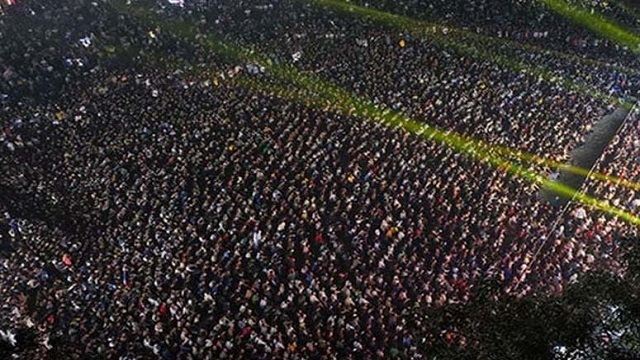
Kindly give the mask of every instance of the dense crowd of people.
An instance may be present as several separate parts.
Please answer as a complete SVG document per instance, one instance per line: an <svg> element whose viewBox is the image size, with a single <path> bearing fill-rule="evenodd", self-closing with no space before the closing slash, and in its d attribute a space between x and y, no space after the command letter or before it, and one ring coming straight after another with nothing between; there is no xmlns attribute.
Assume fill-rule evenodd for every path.
<svg viewBox="0 0 640 360"><path fill-rule="evenodd" d="M624 1L588 0L546 1L537 1L523 0L510 2L508 7L499 0L454 1L439 0L430 2L424 2L417 0L402 0L398 2L390 2L378 0L368 1L356 0L355 3L389 11L396 13L400 12L427 20L462 28L497 37L515 40L524 44L541 45L548 49L589 56L615 62L637 63L637 58L634 52L638 49L630 49L609 39L587 31L575 22L599 19L621 24L631 29L638 25L637 9ZM556 7L569 9L575 19L568 19L554 10L553 3L566 5ZM594 16L585 19L584 13ZM618 59L611 59L614 52Z"/></svg>
<svg viewBox="0 0 640 360"><path fill-rule="evenodd" d="M128 8L139 2L25 0L0 18L1 123L0 176L0 352L33 358L298 359L425 358L429 348L441 344L471 345L453 329L435 327L425 315L430 308L469 301L483 280L497 280L504 294L523 296L536 292L559 292L580 274L595 269L624 271L616 239L636 232L628 223L576 203L565 210L542 199L537 184L413 133L357 116L335 106L318 107L302 99L284 98L268 89L284 80L249 63L216 53L206 37L216 37L265 55L270 61L330 82L365 99L382 111L396 111L439 128L558 161L569 161L570 151L583 143L595 121L616 107L609 97L593 96L594 92L621 96L637 93L638 74L628 69L637 63L628 52L527 1L513 1L513 9L487 1L433 3L431 10L444 24L470 27L484 36L495 36L497 25L510 34L549 31L537 45L563 51L568 37L590 39L571 51L594 61L579 61L525 47L498 46L501 35L483 43L497 55L553 74L548 78L450 45L464 39L426 36L307 2L277 0L268 4L185 2L184 7L159 2L151 7L156 23ZM632 114L599 162L599 171L637 181L637 116ZM640 205L633 190L589 182L587 190L631 211ZM539 29L530 29L521 21L524 16L538 19ZM554 77L571 79L592 91L581 91ZM549 174L555 169L523 162L533 171ZM399 4L397 10L417 11L418 1ZM176 26L176 21L197 25L196 34ZM254 80L266 86L249 87L237 78Z"/></svg>
<svg viewBox="0 0 640 360"><path fill-rule="evenodd" d="M521 274L521 279L524 293L535 287L547 288L551 291L559 293L570 283L576 281L580 275L590 271L604 271L622 275L625 270L623 259L624 250L629 248L628 241L637 238L638 232L635 224L602 211L594 211L586 205L576 201L568 204L561 214L551 226L536 251L536 256L540 256L531 267ZM591 178L584 183L581 192L600 200L606 206L611 206L625 211L632 216L636 216L640 201L636 197L637 188L633 184L640 180L637 165L639 159L638 142L635 138L638 130L638 115L637 108L633 108L619 132L607 147L592 171L601 175L609 176L626 181L618 185L611 180Z"/></svg>

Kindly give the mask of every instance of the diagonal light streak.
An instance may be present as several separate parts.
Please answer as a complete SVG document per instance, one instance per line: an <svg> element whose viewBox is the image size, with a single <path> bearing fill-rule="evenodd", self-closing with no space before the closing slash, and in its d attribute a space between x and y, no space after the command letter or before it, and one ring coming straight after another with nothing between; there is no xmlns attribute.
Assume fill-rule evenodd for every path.
<svg viewBox="0 0 640 360"><path fill-rule="evenodd" d="M474 141L470 141L459 135L449 131L442 130L407 117L395 111L383 110L345 90L317 77L302 73L293 67L286 65L276 65L258 54L243 48L223 43L210 36L200 36L199 41L213 51L236 60L258 64L264 67L274 78L286 80L292 84L330 102L333 109L363 118L376 121L390 127L401 128L408 132L451 148L457 152L466 154L481 162L487 163L496 168L502 169L515 176L534 184L540 185L552 190L563 197L573 198L586 205L618 217L634 225L640 225L640 219L622 209L610 205L606 202L582 193L573 188L548 179L544 176L527 169L496 154L495 146ZM184 37L192 38L197 32L194 27L179 21L161 21L166 28ZM137 9L130 9L133 14L155 23L160 22L152 17L148 16L148 11Z"/></svg>
<svg viewBox="0 0 640 360"><path fill-rule="evenodd" d="M538 0L549 7L550 9L582 26L583 27L601 36L627 48L636 54L640 55L640 36L634 32L627 29L613 20L609 19L598 13L592 13L582 8L562 0Z"/></svg>
<svg viewBox="0 0 640 360"><path fill-rule="evenodd" d="M496 155L491 147L483 146L475 142L470 142L453 133L447 132L414 120L394 111L383 111L372 105L366 103L355 96L343 93L337 89L320 90L322 99L315 99L305 96L310 94L302 94L299 98L306 99L307 103L330 108L335 111L345 114L379 122L389 127L400 128L415 135L448 147L458 152L469 156L481 162L487 163L495 168L503 170L532 184L543 186L566 198L572 198L576 201L598 210L606 212L634 225L640 225L640 218L620 208L611 205L606 202L585 194L571 187L549 179L529 169ZM275 85L264 85L254 80L242 80L247 84L256 89L290 100L296 96ZM304 88L308 91L319 93L317 89Z"/></svg>
<svg viewBox="0 0 640 360"><path fill-rule="evenodd" d="M544 50L540 48L521 44L511 40L499 39L433 23L426 22L403 16L353 4L340 0L310 0L316 3L338 11L369 17L375 20L406 29L420 29L430 31L434 33L443 33L445 27L451 33L465 36L475 40L496 42L502 41L510 45L537 50ZM529 161L575 174L609 182L636 190L640 190L640 184L597 172L591 172L587 169L559 162L524 152L518 151L517 157ZM564 82L570 88L583 90L598 98L611 98L596 91L569 81ZM528 67L520 63L514 63L508 59L499 57L495 59L502 63L509 62L509 66L518 70L524 70ZM497 145L491 146L502 154L514 154L514 149ZM555 83L555 75L543 69L539 69L541 75ZM551 53L566 57L574 61L583 59L577 56L567 55L557 51ZM593 59L592 65L605 65ZM476 50L465 47L466 49L477 54ZM626 108L630 109L630 104L624 104ZM625 68L625 71L636 71ZM488 56L480 56L484 59Z"/></svg>
<svg viewBox="0 0 640 360"><path fill-rule="evenodd" d="M536 53L542 53L552 55L556 58L560 58L568 61L580 63L593 66L610 68L626 73L639 75L640 71L629 67L609 63L604 61L571 54L530 44L526 44L507 38L500 38L493 36L478 33L468 30L459 28L448 24L446 25L392 13L377 9L370 6L362 6L342 0L304 0L341 12L346 12L363 16L367 16L379 22L385 22L391 25L412 30L429 31L434 33L447 34L448 38L454 35L464 40L485 44L491 44L496 46L514 48Z"/></svg>
<svg viewBox="0 0 640 360"><path fill-rule="evenodd" d="M361 6L342 0L304 0L341 12L354 14L369 17L377 21L387 23L394 26L411 30L428 31L442 34L446 33L448 38L455 36L467 41L493 45L503 47L516 48L531 52L548 54L568 61L580 63L593 66L610 68L623 72L631 74L640 74L640 71L629 67L608 63L601 60L594 59L545 48L541 46L526 44L507 38L499 38L459 28L448 24L446 25L392 13L377 9L370 6Z"/></svg>
<svg viewBox="0 0 640 360"><path fill-rule="evenodd" d="M489 61L516 72L523 72L537 76L549 83L562 85L568 89L610 103L618 103L617 99L588 86L578 83L567 77L560 76L545 68L540 66L509 58L475 45L487 41L488 37L462 30L442 25L424 22L408 17L356 5L340 0L310 0L315 3L339 12L360 16L365 16L378 22L397 27L401 29L415 33L439 45L451 47L459 52L480 60ZM449 33L469 37L468 43L453 40ZM576 61L576 57L572 57L570 61ZM493 38L492 42L498 41Z"/></svg>

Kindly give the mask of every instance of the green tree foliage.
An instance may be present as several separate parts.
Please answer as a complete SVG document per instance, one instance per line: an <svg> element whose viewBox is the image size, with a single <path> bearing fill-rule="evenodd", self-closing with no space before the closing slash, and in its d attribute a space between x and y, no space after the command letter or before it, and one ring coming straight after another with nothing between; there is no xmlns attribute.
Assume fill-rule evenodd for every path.
<svg viewBox="0 0 640 360"><path fill-rule="evenodd" d="M431 311L431 325L442 328L443 346L428 349L431 359L543 359L573 360L592 359L640 359L640 246L627 239L622 243L629 244L626 257L627 271L621 276L604 273L594 273L585 275L577 282L568 286L561 295L535 295L519 298L504 295L497 281L487 281L479 288L473 301L467 304L448 305Z"/></svg>

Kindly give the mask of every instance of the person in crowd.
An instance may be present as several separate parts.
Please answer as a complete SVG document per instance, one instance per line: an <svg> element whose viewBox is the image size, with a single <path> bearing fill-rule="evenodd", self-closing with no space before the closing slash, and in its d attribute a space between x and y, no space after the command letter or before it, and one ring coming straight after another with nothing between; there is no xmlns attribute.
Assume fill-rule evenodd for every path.
<svg viewBox="0 0 640 360"><path fill-rule="evenodd" d="M574 203L566 211L544 201L533 183L433 141L330 106L319 107L301 98L285 98L264 88L244 86L234 78L256 79L267 85L279 85L282 79L240 61L213 54L201 38L212 35L268 55L274 63L286 64L329 81L369 101L381 110L391 109L438 128L564 162L601 115L612 110L614 104L539 78L398 30L296 1L280 1L257 7L245 2L158 4L152 10L164 19L197 22L199 33L191 38L170 33L170 27L152 26L120 11L111 1L40 1L20 3L0 18L0 58L2 115L0 119L0 320L0 351L18 352L29 358L196 359L303 359L422 358L424 348L442 341L455 342L453 333L435 327L423 316L425 309L470 301L483 280L497 280L504 296L559 291L581 274L596 269L624 271L618 238L635 230L623 221ZM559 77L572 76L605 92L614 85L620 94L636 92L637 75L602 61L605 51L611 50L625 66L634 64L627 53L526 2L526 10L497 11L495 1L474 1L462 9L439 0L432 9L448 23L460 27L463 15L483 33L517 38L532 31L519 18L541 12L537 25L551 48L562 49L567 37L585 39L573 52L598 58L598 62L565 62L548 53L504 51L503 55L543 65ZM638 116L633 114L602 157L597 169L636 182ZM613 204L634 211L640 202L634 190L588 182L587 189ZM523 163L536 173L556 170ZM411 10L421 2L403 1ZM500 15L502 22L487 21Z"/></svg>

